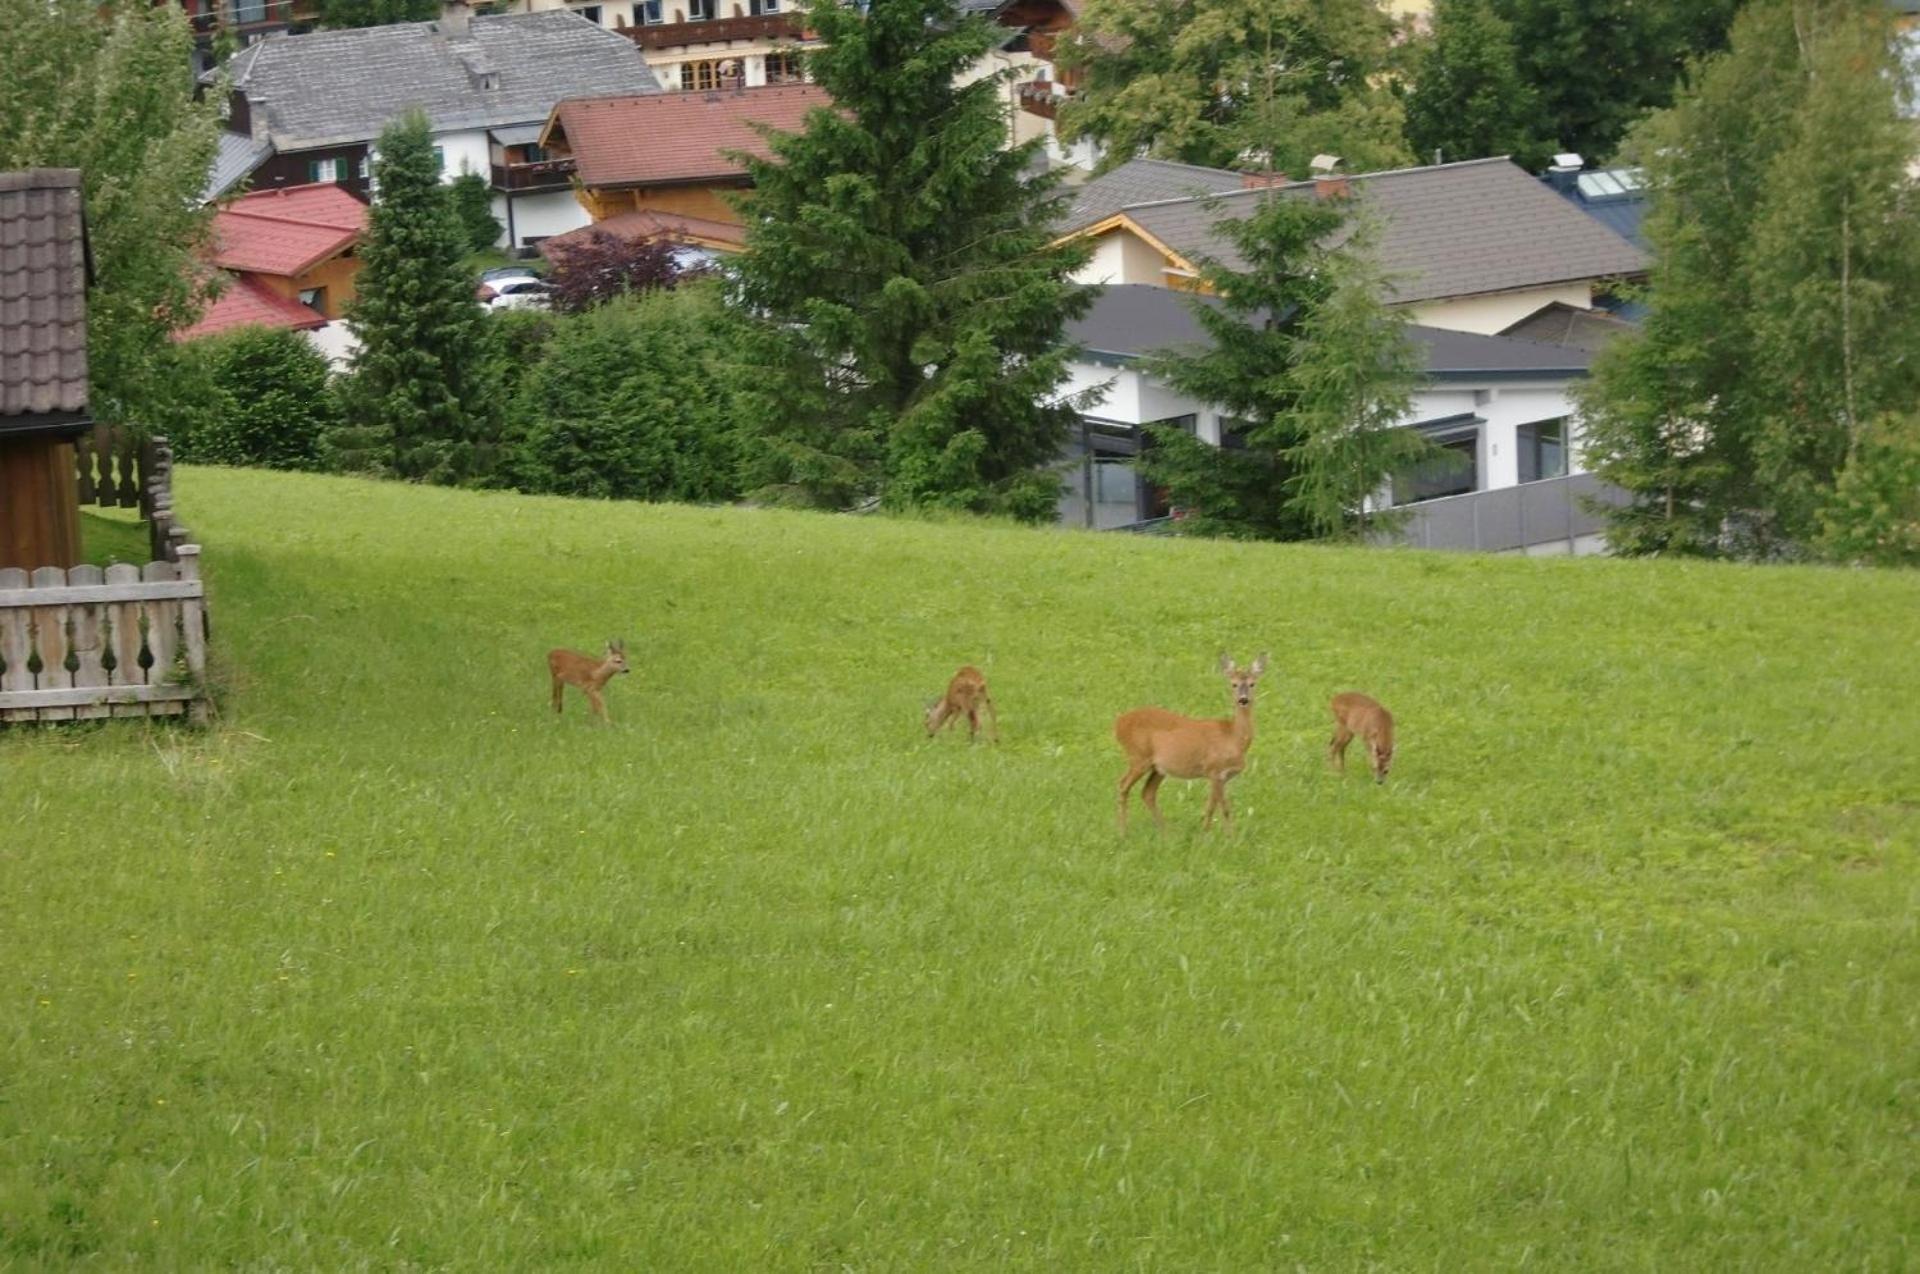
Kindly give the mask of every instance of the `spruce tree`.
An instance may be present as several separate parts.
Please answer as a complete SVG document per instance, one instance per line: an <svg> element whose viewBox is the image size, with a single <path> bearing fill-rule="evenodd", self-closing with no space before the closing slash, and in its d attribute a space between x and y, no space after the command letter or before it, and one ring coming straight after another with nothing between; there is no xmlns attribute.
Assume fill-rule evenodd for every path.
<svg viewBox="0 0 1920 1274"><path fill-rule="evenodd" d="M405 478L447 482L472 476L477 453L490 441L496 405L491 390L490 328L475 298L475 285L466 268L467 240L439 171L426 118L416 110L387 127L380 136L373 168L376 188L350 320L359 344L346 388L347 428L332 441L332 464L355 471L389 471Z"/></svg>
<svg viewBox="0 0 1920 1274"><path fill-rule="evenodd" d="M1533 168L1552 150L1550 138L1541 137L1537 97L1516 69L1516 50L1511 28L1492 7L1492 0L1435 0L1430 34L1413 56L1413 87L1406 100L1406 139L1419 162L1465 160L1505 154Z"/></svg>
<svg viewBox="0 0 1920 1274"><path fill-rule="evenodd" d="M833 108L813 111L802 133L769 136L772 158L750 162L755 190L746 200L747 248L734 263L741 300L762 319L754 344L759 372L751 388L762 430L747 464L748 482L764 496L843 508L877 496L889 507L937 506L1044 519L1053 516L1061 484L1041 468L1057 458L1077 411L1057 394L1068 373L1061 327L1092 300L1068 278L1085 259L1085 246L1050 244L1062 202L1052 179L1030 172L1036 144L1004 149L1006 124L996 78L956 83L994 43L995 29L981 18L958 18L952 0L875 0L865 11L816 0L806 20L825 46L810 55L811 77L833 97Z"/></svg>
<svg viewBox="0 0 1920 1274"><path fill-rule="evenodd" d="M1434 457L1435 449L1421 435L1400 427L1419 376L1418 354L1406 336L1404 316L1384 305L1385 282L1369 257L1373 231L1363 220L1340 246L1331 245L1354 211L1347 201L1275 194L1245 218L1217 224L1245 262L1244 268L1206 260L1201 275L1213 299L1195 296L1190 305L1210 341L1206 350L1165 353L1147 361L1146 370L1184 394L1218 406L1241 423L1218 449L1175 429L1157 430L1142 461L1143 473L1190 512L1183 525L1190 533L1283 540L1356 535L1393 517L1365 511L1365 502L1394 476Z"/></svg>

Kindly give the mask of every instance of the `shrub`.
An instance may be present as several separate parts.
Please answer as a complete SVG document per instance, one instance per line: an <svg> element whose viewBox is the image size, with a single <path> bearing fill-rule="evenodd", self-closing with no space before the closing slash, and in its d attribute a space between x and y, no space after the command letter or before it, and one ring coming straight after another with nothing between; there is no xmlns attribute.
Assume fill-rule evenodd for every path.
<svg viewBox="0 0 1920 1274"><path fill-rule="evenodd" d="M634 240L596 229L579 239L552 245L546 251L552 267L547 279L554 287L553 306L567 312L581 312L619 296L674 287L681 277L674 244L660 239Z"/></svg>
<svg viewBox="0 0 1920 1274"><path fill-rule="evenodd" d="M177 457L184 462L301 470L319 468L320 439L338 424L338 402L329 384L330 370L326 359L300 333L282 329L247 327L187 343L179 351L181 392L166 422Z"/></svg>
<svg viewBox="0 0 1920 1274"><path fill-rule="evenodd" d="M524 491L607 498L701 501L728 499L738 494L738 431L733 358L735 325L714 288L702 286L665 293L617 298L584 314L558 320L539 364L527 375L516 401L517 429L506 460L508 480Z"/></svg>
<svg viewBox="0 0 1920 1274"><path fill-rule="evenodd" d="M472 250L478 252L494 247L502 237L503 227L492 211L492 193L486 178L468 171L451 183L450 192L456 214L467 235Z"/></svg>

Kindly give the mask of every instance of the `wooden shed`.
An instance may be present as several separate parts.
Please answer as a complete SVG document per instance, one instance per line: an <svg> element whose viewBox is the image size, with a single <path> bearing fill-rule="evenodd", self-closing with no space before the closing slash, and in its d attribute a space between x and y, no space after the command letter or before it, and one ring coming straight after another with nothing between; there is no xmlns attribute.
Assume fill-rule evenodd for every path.
<svg viewBox="0 0 1920 1274"><path fill-rule="evenodd" d="M82 561L74 439L93 424L88 405L86 294L88 271L80 173L76 170L37 169L0 173L0 568L70 567Z"/></svg>

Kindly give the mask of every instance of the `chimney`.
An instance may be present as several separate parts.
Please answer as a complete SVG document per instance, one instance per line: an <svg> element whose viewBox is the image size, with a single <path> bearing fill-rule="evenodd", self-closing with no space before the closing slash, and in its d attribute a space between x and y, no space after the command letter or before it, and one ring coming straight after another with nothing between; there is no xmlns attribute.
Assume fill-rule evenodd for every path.
<svg viewBox="0 0 1920 1274"><path fill-rule="evenodd" d="M469 34L472 10L468 0L444 0L441 7L438 30L441 35L457 38L464 38Z"/></svg>
<svg viewBox="0 0 1920 1274"><path fill-rule="evenodd" d="M265 142L270 140L269 120L267 111L268 99L264 94L245 94L243 99L246 103L249 135L254 142Z"/></svg>
<svg viewBox="0 0 1920 1274"><path fill-rule="evenodd" d="M1583 157L1577 153L1568 152L1556 154L1544 178L1551 188L1563 194L1572 192L1575 188L1578 177L1584 166Z"/></svg>
<svg viewBox="0 0 1920 1274"><path fill-rule="evenodd" d="M1344 199L1352 193L1346 176L1338 172L1341 162L1340 157L1324 153L1314 155L1310 163L1316 197L1323 199Z"/></svg>

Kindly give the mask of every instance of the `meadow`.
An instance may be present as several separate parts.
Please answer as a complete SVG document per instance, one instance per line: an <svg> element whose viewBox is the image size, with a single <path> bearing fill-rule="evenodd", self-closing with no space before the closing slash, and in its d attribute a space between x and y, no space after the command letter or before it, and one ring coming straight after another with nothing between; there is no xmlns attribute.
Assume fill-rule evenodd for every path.
<svg viewBox="0 0 1920 1274"><path fill-rule="evenodd" d="M1902 1270L1920 1260L1920 576L1883 573L1237 545L837 516L563 501L300 476L184 469L177 504L206 547L220 713L206 731L134 722L0 733L0 1268L839 1270L959 1269ZM1225 716L1218 652L1272 652L1231 832L1200 832L1205 784L1167 783L1168 833L1114 831L1115 713L1144 703ZM610 727L548 710L544 651L616 637L636 670L609 686ZM1370 691L1401 723L1391 781L1325 768L1331 693ZM922 709L963 661L986 671L1005 735L998 747L920 734Z"/></svg>

